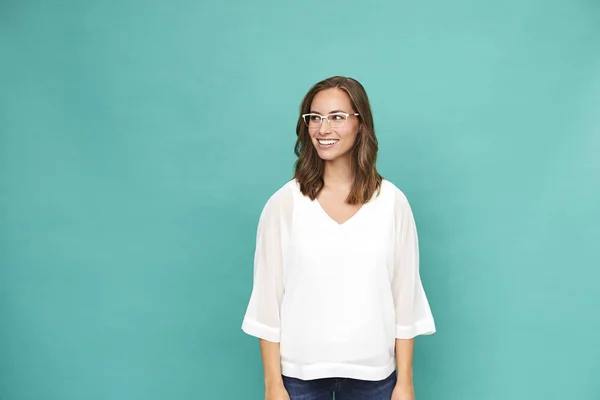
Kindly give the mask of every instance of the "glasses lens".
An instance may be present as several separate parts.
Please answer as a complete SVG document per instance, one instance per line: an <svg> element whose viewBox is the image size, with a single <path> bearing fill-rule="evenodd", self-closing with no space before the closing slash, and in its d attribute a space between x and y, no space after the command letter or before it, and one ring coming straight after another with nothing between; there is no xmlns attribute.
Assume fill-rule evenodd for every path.
<svg viewBox="0 0 600 400"><path fill-rule="evenodd" d="M321 117L318 115L313 114L309 114L304 116L304 121L306 125L310 128L316 127L320 126L320 125L322 121Z"/></svg>
<svg viewBox="0 0 600 400"><path fill-rule="evenodd" d="M331 114L328 118L330 122L332 127L342 127L346 120L346 115L344 114Z"/></svg>

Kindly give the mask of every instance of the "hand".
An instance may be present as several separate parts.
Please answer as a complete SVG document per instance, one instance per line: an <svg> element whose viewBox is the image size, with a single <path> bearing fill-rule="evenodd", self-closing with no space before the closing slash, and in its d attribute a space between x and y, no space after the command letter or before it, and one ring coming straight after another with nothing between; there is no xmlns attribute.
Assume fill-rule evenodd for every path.
<svg viewBox="0 0 600 400"><path fill-rule="evenodd" d="M415 400L414 388L412 384L407 384L397 383L392 393L391 400Z"/></svg>
<svg viewBox="0 0 600 400"><path fill-rule="evenodd" d="M289 394L287 392L283 384L278 384L280 385L268 386L266 387L265 394L265 400L290 400Z"/></svg>

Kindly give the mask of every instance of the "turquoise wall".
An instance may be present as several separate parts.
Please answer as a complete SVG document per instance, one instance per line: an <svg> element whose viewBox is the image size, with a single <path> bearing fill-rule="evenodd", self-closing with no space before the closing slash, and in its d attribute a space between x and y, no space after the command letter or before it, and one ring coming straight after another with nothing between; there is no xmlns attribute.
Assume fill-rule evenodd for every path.
<svg viewBox="0 0 600 400"><path fill-rule="evenodd" d="M588 400L600 398L600 253L600 2L592 0L508 0L501 2L462 0L301 2L269 1L58 1L6 0L0 3L0 394L2 400L262 399L262 372L257 341L239 330L251 288L254 237L259 214L267 198L291 177L297 112L302 97L312 84L331 75L351 75L363 83L371 98L380 147L379 167L382 174L402 188L411 200L421 235L422 275L437 323L438 334L417 339L415 365L417 400Z"/></svg>

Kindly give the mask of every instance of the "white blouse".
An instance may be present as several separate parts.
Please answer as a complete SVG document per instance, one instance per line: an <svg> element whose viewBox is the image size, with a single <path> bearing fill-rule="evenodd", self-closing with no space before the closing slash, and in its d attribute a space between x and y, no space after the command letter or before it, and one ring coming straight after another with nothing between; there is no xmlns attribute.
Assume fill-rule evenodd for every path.
<svg viewBox="0 0 600 400"><path fill-rule="evenodd" d="M291 180L270 197L261 214L258 224L254 265L253 289L242 325L243 331L250 335L280 344L282 375L306 380L330 377L343 377L366 380L382 380L395 370L394 339L409 339L419 335L433 334L436 329L428 301L419 274L419 255L417 233L412 211L405 195L391 182L383 180L380 193L364 204L354 216L341 225L328 216L317 200L312 201L301 193L297 181Z"/></svg>

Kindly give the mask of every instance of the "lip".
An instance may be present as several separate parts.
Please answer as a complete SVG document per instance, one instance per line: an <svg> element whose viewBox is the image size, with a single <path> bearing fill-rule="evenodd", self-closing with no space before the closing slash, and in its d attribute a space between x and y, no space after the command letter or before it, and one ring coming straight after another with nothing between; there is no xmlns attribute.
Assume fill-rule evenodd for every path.
<svg viewBox="0 0 600 400"><path fill-rule="evenodd" d="M317 140L317 144L320 149L329 149L335 146L339 141L339 139L320 138L314 138ZM323 144L319 142L320 140L331 141L335 141L334 143L330 144Z"/></svg>

